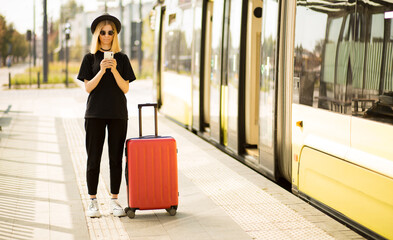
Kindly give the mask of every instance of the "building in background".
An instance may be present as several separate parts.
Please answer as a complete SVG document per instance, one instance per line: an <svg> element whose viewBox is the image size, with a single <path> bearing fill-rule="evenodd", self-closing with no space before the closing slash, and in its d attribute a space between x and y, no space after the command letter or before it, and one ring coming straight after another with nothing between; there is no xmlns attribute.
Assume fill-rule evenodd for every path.
<svg viewBox="0 0 393 240"><path fill-rule="evenodd" d="M119 36L122 52L128 55L131 60L138 60L138 49L140 45L142 37L140 34L139 28L144 20L148 19L150 12L152 9L155 1L153 0L149 2L143 2L141 11L142 13L142 19L140 18L139 9L139 1L134 1L123 6L123 13L122 15L120 6L108 8L108 13L117 17L122 22L122 28ZM68 42L68 46L70 50L70 58L76 61L81 60L84 55L89 51L92 36L90 27L93 20L104 13L103 9L92 12L83 12L76 14L74 18L68 21L71 26L70 40ZM59 54L59 59L63 59L65 46L65 35L64 31L65 27L65 23L61 23L59 27L59 46L57 50ZM153 52L148 49L144 49L144 43L142 43L142 56L146 59L152 58L151 53ZM151 43L146 42L146 46L152 45L153 39L154 38L142 38L146 41L151 41ZM148 24L145 24L144 29L148 29L149 28ZM149 34L153 37L153 32Z"/></svg>

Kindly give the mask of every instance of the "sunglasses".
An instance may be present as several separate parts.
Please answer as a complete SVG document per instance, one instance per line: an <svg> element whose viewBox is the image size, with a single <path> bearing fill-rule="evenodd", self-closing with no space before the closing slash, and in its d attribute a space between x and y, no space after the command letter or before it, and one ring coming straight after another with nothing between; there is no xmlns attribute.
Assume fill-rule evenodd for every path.
<svg viewBox="0 0 393 240"><path fill-rule="evenodd" d="M101 36L105 36L106 34L111 36L114 35L114 31L112 30L108 31L108 32L101 30L100 33Z"/></svg>

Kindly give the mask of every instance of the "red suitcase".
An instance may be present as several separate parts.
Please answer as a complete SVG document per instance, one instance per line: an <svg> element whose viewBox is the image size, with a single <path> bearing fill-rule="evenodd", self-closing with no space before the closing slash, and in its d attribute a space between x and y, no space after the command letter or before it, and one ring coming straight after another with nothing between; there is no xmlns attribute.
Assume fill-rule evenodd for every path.
<svg viewBox="0 0 393 240"><path fill-rule="evenodd" d="M151 104L138 104L139 114L139 138L135 138L127 139L125 152L127 160L126 169L126 175L128 195L128 206L125 210L129 218L135 218L135 210L164 209L172 216L176 214L178 203L178 185L177 162L177 153L176 142L174 138L165 136L158 136L157 125L157 103ZM142 136L142 107L147 106L154 106L155 136Z"/></svg>

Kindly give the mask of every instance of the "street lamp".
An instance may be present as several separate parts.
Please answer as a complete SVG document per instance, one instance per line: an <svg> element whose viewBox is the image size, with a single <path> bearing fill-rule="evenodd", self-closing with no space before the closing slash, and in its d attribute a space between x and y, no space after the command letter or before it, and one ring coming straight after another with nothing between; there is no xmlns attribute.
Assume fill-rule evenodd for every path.
<svg viewBox="0 0 393 240"><path fill-rule="evenodd" d="M70 38L71 27L70 23L67 22L65 25L64 34L65 32L65 53L66 69L65 71L66 75L66 87L68 87L68 60L69 56L68 51L68 41Z"/></svg>

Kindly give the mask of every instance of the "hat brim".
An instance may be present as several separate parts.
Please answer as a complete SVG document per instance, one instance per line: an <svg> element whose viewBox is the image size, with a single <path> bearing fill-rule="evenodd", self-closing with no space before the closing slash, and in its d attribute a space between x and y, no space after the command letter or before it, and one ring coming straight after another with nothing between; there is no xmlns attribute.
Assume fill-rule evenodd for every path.
<svg viewBox="0 0 393 240"><path fill-rule="evenodd" d="M98 17L92 22L91 27L91 32L94 34L96 28L99 23L106 20L113 22L115 24L117 33L119 33L121 29L121 24L119 20L115 17L111 15L107 14L104 14Z"/></svg>

